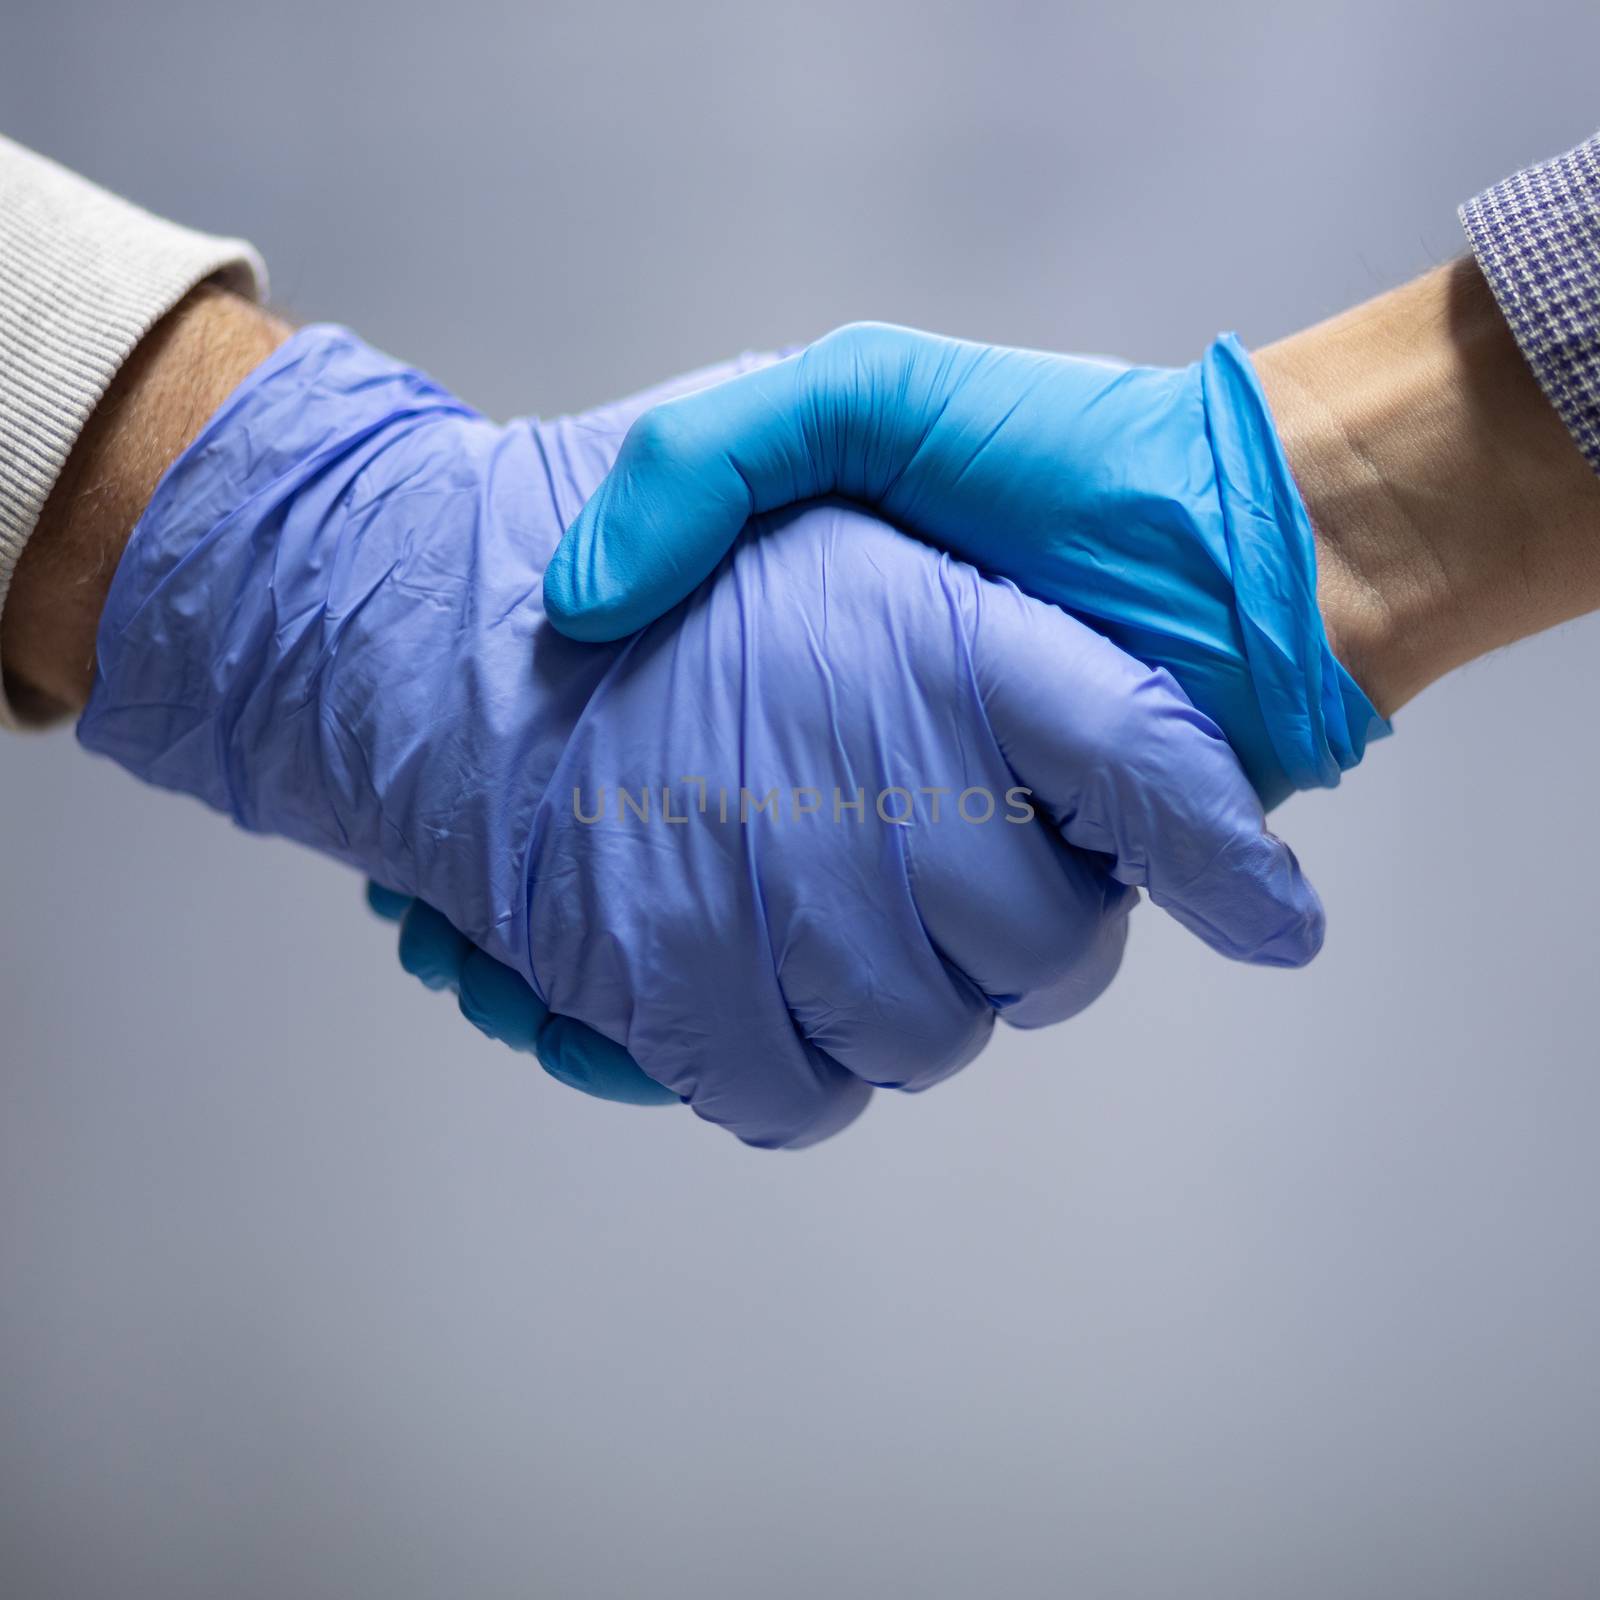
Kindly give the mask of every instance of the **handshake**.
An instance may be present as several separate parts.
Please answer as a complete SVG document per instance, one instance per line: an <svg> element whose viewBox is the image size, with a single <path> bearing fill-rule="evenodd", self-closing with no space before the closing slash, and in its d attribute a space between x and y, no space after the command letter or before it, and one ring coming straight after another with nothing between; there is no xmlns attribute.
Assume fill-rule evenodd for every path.
<svg viewBox="0 0 1600 1600"><path fill-rule="evenodd" d="M495 426L423 376L328 325L298 331L235 390L161 480L117 569L99 627L96 678L79 739L152 782L196 795L250 829L296 838L367 873L373 908L400 921L401 961L488 1033L531 1052L560 1080L618 1101L678 1101L758 1146L804 1146L851 1122L878 1087L923 1090L974 1059L999 1019L1034 1028L1071 1018L1115 976L1138 888L1224 956L1271 965L1303 965L1322 942L1321 905L1262 812L1297 788L1333 783L1386 725L1330 648L1318 607L1312 528L1249 358L1227 337L1184 370L1127 368L861 325L777 361L751 357L582 416Z"/></svg>

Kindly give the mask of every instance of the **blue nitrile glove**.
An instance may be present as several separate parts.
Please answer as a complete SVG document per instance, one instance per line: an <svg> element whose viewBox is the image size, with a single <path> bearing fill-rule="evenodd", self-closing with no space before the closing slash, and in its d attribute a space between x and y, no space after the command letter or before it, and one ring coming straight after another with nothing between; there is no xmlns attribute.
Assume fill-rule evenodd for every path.
<svg viewBox="0 0 1600 1600"><path fill-rule="evenodd" d="M1102 990L1118 966L1136 883L1222 952L1272 964L1304 963L1321 941L1321 910L1218 732L1172 685L1072 618L835 502L759 520L687 606L623 644L595 649L559 636L541 609L542 572L561 531L611 463L623 430L605 415L497 426L341 329L314 326L295 335L232 395L163 478L115 574L98 633L96 682L78 736L147 780L199 796L249 829L280 833L356 865L392 892L435 906L454 930L535 990L539 1009L624 1047L647 1076L754 1145L804 1145L845 1125L880 1084L923 1089L976 1055L999 1013L1029 1026L1071 1015Z"/></svg>
<svg viewBox="0 0 1600 1600"><path fill-rule="evenodd" d="M381 917L400 924L399 958L403 967L430 989L454 992L462 1014L485 1034L521 1052L533 1054L550 1074L569 1086L604 1100L636 1105L678 1104L679 1096L647 1076L621 1046L577 1022L551 1013L531 988L515 971L471 944L437 910L410 896L402 895L369 881L367 891L368 906Z"/></svg>
<svg viewBox="0 0 1600 1600"><path fill-rule="evenodd" d="M854 324L785 360L651 410L632 429L610 474L563 538L545 574L545 609L560 630L580 640L619 639L669 609L704 580L752 514L838 492L875 508L898 525L1073 612L1144 662L1168 669L1195 705L1220 725L1268 808L1298 788L1334 784L1387 726L1330 650L1317 606L1312 530L1248 357L1232 335L1219 338L1200 361L1180 370L1154 369L973 344L883 325Z"/></svg>

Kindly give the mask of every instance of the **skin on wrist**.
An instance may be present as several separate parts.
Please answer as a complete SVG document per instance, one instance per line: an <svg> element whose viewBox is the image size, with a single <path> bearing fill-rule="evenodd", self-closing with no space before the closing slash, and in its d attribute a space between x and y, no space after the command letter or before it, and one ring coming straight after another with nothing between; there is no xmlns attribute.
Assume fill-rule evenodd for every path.
<svg viewBox="0 0 1600 1600"><path fill-rule="evenodd" d="M1531 373L1474 262L1466 258L1258 352L1254 359L1317 536L1319 601L1333 649L1386 716L1450 669L1501 645L1600 607L1600 486ZM18 565L6 607L4 662L8 691L24 715L46 716L81 710L93 682L95 634L103 601L128 538L162 474L236 385L289 335L289 327L234 293L202 285L151 332L128 361L85 429Z"/></svg>
<svg viewBox="0 0 1600 1600"><path fill-rule="evenodd" d="M1254 360L1316 533L1319 601L1333 650L1385 716L1437 678L1476 656L1600 607L1600 485L1532 374L1475 263L1468 257L1257 352Z"/></svg>
<svg viewBox="0 0 1600 1600"><path fill-rule="evenodd" d="M289 327L243 297L214 286L197 287L140 342L89 419L19 561L6 602L3 664L8 695L23 719L43 721L82 710L93 683L96 632L106 593L130 534L165 471L239 382L289 336Z"/></svg>

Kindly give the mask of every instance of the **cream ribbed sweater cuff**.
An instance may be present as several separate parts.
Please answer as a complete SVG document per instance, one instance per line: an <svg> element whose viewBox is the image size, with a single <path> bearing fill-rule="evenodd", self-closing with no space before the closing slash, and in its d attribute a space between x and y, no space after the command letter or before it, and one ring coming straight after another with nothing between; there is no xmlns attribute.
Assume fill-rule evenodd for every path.
<svg viewBox="0 0 1600 1600"><path fill-rule="evenodd" d="M208 236L154 216L0 135L0 625L15 566L82 429L124 362L151 327L201 281L214 277L257 299L266 292L265 268L253 248L241 240ZM19 725L0 682L0 727Z"/></svg>

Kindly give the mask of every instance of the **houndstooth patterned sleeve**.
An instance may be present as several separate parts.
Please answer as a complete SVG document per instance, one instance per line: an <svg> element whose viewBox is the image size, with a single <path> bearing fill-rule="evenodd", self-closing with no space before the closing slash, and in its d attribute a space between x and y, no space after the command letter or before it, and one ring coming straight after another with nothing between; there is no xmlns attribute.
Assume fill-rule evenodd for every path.
<svg viewBox="0 0 1600 1600"><path fill-rule="evenodd" d="M1600 473L1600 134L1565 154L1524 170L1491 187L1460 208L1460 217L1477 261L1524 355L1591 466Z"/></svg>

